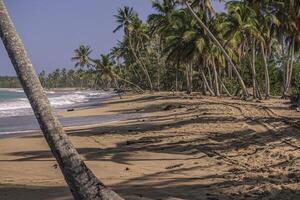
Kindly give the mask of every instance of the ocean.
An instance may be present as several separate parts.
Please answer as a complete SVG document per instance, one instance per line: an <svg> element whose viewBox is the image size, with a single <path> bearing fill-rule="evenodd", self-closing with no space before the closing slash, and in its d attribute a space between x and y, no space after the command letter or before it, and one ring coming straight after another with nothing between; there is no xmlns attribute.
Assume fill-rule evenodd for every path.
<svg viewBox="0 0 300 200"><path fill-rule="evenodd" d="M33 112L29 103L22 89L0 89L0 135L20 133L31 132L35 130L39 130L39 127L37 121L34 116ZM115 94L111 92L97 91L66 91L56 92L50 91L46 92L52 106L57 112L72 109L79 110L77 109L89 108L97 106L100 106L103 100L115 95ZM129 118L131 117L127 114L115 116L111 115L101 116L77 117L65 118L60 118L62 125L66 127L73 126L78 126L95 124L112 121L120 120Z"/></svg>

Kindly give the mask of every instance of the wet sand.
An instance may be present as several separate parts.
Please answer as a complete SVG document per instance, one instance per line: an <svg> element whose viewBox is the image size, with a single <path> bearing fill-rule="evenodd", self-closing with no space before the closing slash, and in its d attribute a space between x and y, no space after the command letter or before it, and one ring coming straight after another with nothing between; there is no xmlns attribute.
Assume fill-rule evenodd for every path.
<svg viewBox="0 0 300 200"><path fill-rule="evenodd" d="M247 102L226 98L174 96L167 93L140 95L126 95L123 99L113 98L107 101L100 107L69 112L59 113L65 117L95 117L129 114L138 114L137 118L66 129L72 141L92 171L107 185L127 199L256 199L300 199L300 143L299 139L300 131L300 113L290 109L286 100L272 100L259 103ZM0 139L0 199L10 199L15 200L24 199L63 200L72 198L61 174L41 133L21 135Z"/></svg>

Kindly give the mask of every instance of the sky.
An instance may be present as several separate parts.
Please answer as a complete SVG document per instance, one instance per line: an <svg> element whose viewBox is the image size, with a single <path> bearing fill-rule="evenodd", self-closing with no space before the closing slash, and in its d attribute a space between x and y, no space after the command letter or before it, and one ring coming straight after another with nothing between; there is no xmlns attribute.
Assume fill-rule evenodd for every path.
<svg viewBox="0 0 300 200"><path fill-rule="evenodd" d="M138 12L141 19L146 20L148 15L154 12L151 6L151 0L25 0L4 0L9 13L26 48L29 56L37 72L45 71L50 72L58 68L71 68L75 65L70 61L74 50L81 44L89 45L93 50L92 57L98 57L102 54L106 54L116 43L122 36L121 32L115 34L112 32L117 25L113 16L116 12L118 8L126 6L132 6ZM7 75L14 77L15 73L4 48L2 42L0 42L0 76ZM213 5L216 11L222 11L225 6L213 0Z"/></svg>

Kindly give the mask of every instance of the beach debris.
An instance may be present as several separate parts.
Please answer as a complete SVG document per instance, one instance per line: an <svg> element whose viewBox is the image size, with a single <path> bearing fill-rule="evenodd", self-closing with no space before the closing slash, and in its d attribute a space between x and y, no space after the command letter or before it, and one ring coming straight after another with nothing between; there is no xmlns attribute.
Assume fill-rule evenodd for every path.
<svg viewBox="0 0 300 200"><path fill-rule="evenodd" d="M171 110L179 108L183 108L184 106L180 104L169 104L165 106L164 105L163 110L166 111Z"/></svg>
<svg viewBox="0 0 300 200"><path fill-rule="evenodd" d="M178 168L184 165L185 164L181 163L180 164L172 165L165 168L167 169L171 169Z"/></svg>
<svg viewBox="0 0 300 200"><path fill-rule="evenodd" d="M75 110L76 109L71 108L73 109L67 109L67 112L71 112Z"/></svg>
<svg viewBox="0 0 300 200"><path fill-rule="evenodd" d="M159 139L139 139L141 140L136 140L126 141L126 145L141 144L153 143L157 142L161 142L163 140Z"/></svg>

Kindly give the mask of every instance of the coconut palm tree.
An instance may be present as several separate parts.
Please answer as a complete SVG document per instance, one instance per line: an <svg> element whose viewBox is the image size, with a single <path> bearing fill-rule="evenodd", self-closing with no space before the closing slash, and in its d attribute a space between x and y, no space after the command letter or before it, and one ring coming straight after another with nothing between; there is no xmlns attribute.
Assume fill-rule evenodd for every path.
<svg viewBox="0 0 300 200"><path fill-rule="evenodd" d="M166 29L170 27L169 26L172 20L172 14L174 11L176 7L175 0L163 0L162 2L157 0L153 1L152 2L152 8L156 10L157 13L150 14L148 18L148 23L150 24L151 28L151 32L159 33L159 34L163 36L164 33L166 33Z"/></svg>
<svg viewBox="0 0 300 200"><path fill-rule="evenodd" d="M283 98L287 97L289 92L289 87L290 87L293 69L293 65L295 57L295 47L299 37L300 27L299 20L300 22L300 2L293 0L288 0L281 4L277 3L277 11L276 15L280 21L280 25L278 29L278 34L280 38L282 44L283 60L284 58L284 50L287 50L287 59L285 60L284 73L284 77ZM284 49L284 44L286 44L286 48Z"/></svg>
<svg viewBox="0 0 300 200"><path fill-rule="evenodd" d="M106 200L110 199L115 200L123 199L112 191L105 187L103 183L99 181L97 177L93 174L81 159L80 156L64 131L52 109L48 99L42 87L30 60L27 56L27 53L21 40L11 20L4 4L3 0L0 0L0 36L17 74L24 90L29 100L36 117L47 142L53 154L56 159L73 195L75 200L81 200L85 199L90 200Z"/></svg>
<svg viewBox="0 0 300 200"><path fill-rule="evenodd" d="M193 11L192 5L200 5L198 4L202 2L200 0L192 1L192 3L189 2L189 0L177 0L178 3L184 3L188 9L195 18L197 21L201 26L207 33L212 40L220 49L224 55L226 59L232 67L236 75L243 93L244 98L248 98L248 92L245 84L241 76L232 60L226 51L223 46L213 34L210 30L197 14L194 10Z"/></svg>
<svg viewBox="0 0 300 200"><path fill-rule="evenodd" d="M263 42L263 38L260 31L259 32L257 17L255 10L243 2L237 1L231 1L226 4L228 11L226 27L226 35L230 35L230 40L236 40L240 43L238 46L240 54L239 59L240 61L243 55L248 57L250 62L251 62L250 66L252 74L253 98L256 99L258 95L260 98L259 89L259 85L257 84L256 69L256 64L257 44ZM249 52L251 51L251 57Z"/></svg>
<svg viewBox="0 0 300 200"><path fill-rule="evenodd" d="M95 64L94 69L95 67L94 71L96 76L96 80L106 80L109 82L113 83L116 89L118 90L120 89L119 86L118 79L117 81L116 75L113 68L114 64L110 59L109 55L105 55L101 54L100 57L100 59L93 60L94 64Z"/></svg>
<svg viewBox="0 0 300 200"><path fill-rule="evenodd" d="M138 92L145 92L139 86L125 79L121 78L121 76L119 76L115 68L116 67L114 62L111 61L110 55L105 55L101 54L100 57L100 59L93 60L94 65L94 69L93 70L96 77L96 82L102 81L105 80L113 84L117 90L120 90L120 87L118 81L121 81L129 84L136 88Z"/></svg>
<svg viewBox="0 0 300 200"><path fill-rule="evenodd" d="M138 17L137 13L131 8L130 8L126 6L122 9L120 8L115 16L118 25L114 31L113 30L114 33L118 31L123 28L124 31L126 44L128 44L130 50L134 58L137 63L141 68L144 73L149 84L150 90L151 91L153 90L153 86L151 78L149 72L145 63L141 58L140 49L138 44L139 44L143 43L143 39L147 38L148 37L145 31L145 26Z"/></svg>
<svg viewBox="0 0 300 200"><path fill-rule="evenodd" d="M79 67L78 66L82 68L87 67L89 68L91 66L91 62L90 55L92 52L92 51L89 46L85 45L80 45L79 48L74 50L74 55L71 59L74 63L75 61L75 67Z"/></svg>
<svg viewBox="0 0 300 200"><path fill-rule="evenodd" d="M195 59L198 55L199 51L203 48L204 42L202 37L199 37L200 33L195 30L193 26L194 25L192 16L184 10L177 10L172 15L173 19L171 23L169 28L165 30L166 42L166 47L165 51L168 52L168 60L172 60L175 62L179 62L181 66L184 66L185 70L186 80L186 84L187 94L191 94L193 89L193 67Z"/></svg>

